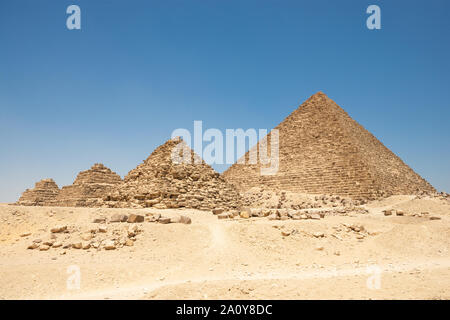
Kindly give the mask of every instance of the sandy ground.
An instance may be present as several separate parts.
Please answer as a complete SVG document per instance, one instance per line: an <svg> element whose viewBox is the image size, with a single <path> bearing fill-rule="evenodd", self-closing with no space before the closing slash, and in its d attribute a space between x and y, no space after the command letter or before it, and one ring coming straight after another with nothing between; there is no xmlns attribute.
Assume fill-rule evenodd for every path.
<svg viewBox="0 0 450 320"><path fill-rule="evenodd" d="M320 220L295 220L273 221L263 218L220 220L210 213L190 210L52 208L48 207L22 207L0 204L0 298L5 299L450 299L450 205L440 200L426 199L414 199L410 196L397 196L367 204L368 214L352 214L345 216L328 216ZM172 217L181 214L191 217L192 224L163 224L147 222L138 224L142 230L133 246L107 251L53 248L47 251L27 250L27 246L36 238L45 240L53 227L63 224L76 227L79 231L100 226L92 222L95 217L123 213L137 213L160 212L165 216ZM381 210L390 208L402 209L408 214L426 211L442 220L430 220L424 217L400 216L384 216ZM362 239L356 232L347 231L343 224L361 224L368 231ZM283 236L281 231L294 231L290 236ZM315 232L323 232L323 237L314 237ZM128 223L116 224L127 228ZM28 236L21 237L22 233L32 233Z"/></svg>

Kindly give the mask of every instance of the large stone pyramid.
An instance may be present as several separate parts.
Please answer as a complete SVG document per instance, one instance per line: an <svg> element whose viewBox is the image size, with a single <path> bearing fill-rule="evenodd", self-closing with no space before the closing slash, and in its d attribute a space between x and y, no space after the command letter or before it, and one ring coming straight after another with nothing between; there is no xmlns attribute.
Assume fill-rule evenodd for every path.
<svg viewBox="0 0 450 320"><path fill-rule="evenodd" d="M263 187L270 190L285 190L304 193L317 194L333 194L365 199L371 199L394 194L413 194L423 191L436 191L433 187L416 173L362 126L355 121L341 108L323 93L319 92L312 96L275 128L279 130L279 169L275 175L260 175L260 163L254 164L234 164L223 174L224 178L244 192L253 187ZM270 154L270 132L267 138L268 149ZM260 141L254 148L259 151ZM248 162L249 152L244 157Z"/></svg>
<svg viewBox="0 0 450 320"><path fill-rule="evenodd" d="M76 207L98 207L103 206L103 198L114 189L114 187L122 182L122 180L120 176L103 165L96 163L89 170L83 171L78 174L73 184L69 186L64 186L59 193L56 199L55 204L59 206Z"/></svg>
<svg viewBox="0 0 450 320"><path fill-rule="evenodd" d="M20 205L33 206L49 206L54 204L57 197L60 191L59 187L56 184L53 179L43 179L35 184L35 188L25 190L20 198L16 204Z"/></svg>
<svg viewBox="0 0 450 320"><path fill-rule="evenodd" d="M105 199L107 204L112 207L130 207L139 208L144 207L167 208L193 208L203 210L209 210L217 207L234 208L240 206L240 196L236 189L224 181L220 174L207 164L197 155L179 138L174 138L155 149L152 153L144 162L128 173L121 185ZM173 162L173 156L178 151L180 156L182 148L186 152L187 163L183 163L180 158ZM181 149L174 149L176 147Z"/></svg>

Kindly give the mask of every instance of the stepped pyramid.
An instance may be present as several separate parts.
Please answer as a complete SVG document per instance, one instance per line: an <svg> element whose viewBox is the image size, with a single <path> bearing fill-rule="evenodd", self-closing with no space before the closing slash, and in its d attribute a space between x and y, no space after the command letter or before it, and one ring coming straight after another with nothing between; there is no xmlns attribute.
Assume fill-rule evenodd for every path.
<svg viewBox="0 0 450 320"><path fill-rule="evenodd" d="M152 153L144 162L128 173L121 185L105 199L107 204L112 207L134 207L177 208L181 207L208 210L218 207L229 208L238 207L240 203L240 196L236 189L225 182L223 178L213 168L208 165L197 155L179 138L174 138L155 149ZM172 153L177 154L175 147L183 148L189 163L172 162Z"/></svg>
<svg viewBox="0 0 450 320"><path fill-rule="evenodd" d="M25 190L20 198L16 204L20 205L33 206L46 206L53 205L58 194L59 194L60 190L56 183L55 183L53 179L43 179L35 184L35 188Z"/></svg>
<svg viewBox="0 0 450 320"><path fill-rule="evenodd" d="M60 206L75 207L98 207L103 205L103 199L109 192L113 190L116 185L120 184L122 180L120 176L103 165L96 163L89 170L83 171L78 174L73 184L69 186L64 186L61 190L56 199L56 205Z"/></svg>
<svg viewBox="0 0 450 320"><path fill-rule="evenodd" d="M353 197L359 199L371 199L394 194L413 194L423 191L432 192L436 191L431 185L417 174L362 126L355 121L341 108L323 93L319 92L312 96L275 128L279 130L279 168L276 174L271 176L260 174L260 164L233 164L223 175L226 180L238 187L242 192L254 187L263 187L269 190L286 190L296 192L315 194L333 194ZM268 151L270 155L270 132L267 138ZM249 151L244 157L247 162L249 158ZM254 148L259 151L260 141Z"/></svg>

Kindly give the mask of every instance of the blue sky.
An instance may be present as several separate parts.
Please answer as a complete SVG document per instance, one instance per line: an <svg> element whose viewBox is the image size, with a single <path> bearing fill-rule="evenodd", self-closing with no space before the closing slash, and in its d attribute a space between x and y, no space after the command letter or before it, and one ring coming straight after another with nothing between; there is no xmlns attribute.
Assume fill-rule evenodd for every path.
<svg viewBox="0 0 450 320"><path fill-rule="evenodd" d="M1 0L0 9L0 202L15 201L23 190L43 178L52 177L60 186L72 183L77 173L88 168L95 162L101 162L123 176L141 162L177 128L193 129L193 120L202 120L204 128L273 128L311 95L320 90L324 92L439 190L450 191L449 77L450 73L450 2L445 0L409 1L320 0L312 1L191 0L129 1ZM366 29L366 8L371 4L380 5L382 17L382 30ZM66 25L66 9L72 3L81 7L81 30L67 30Z"/></svg>

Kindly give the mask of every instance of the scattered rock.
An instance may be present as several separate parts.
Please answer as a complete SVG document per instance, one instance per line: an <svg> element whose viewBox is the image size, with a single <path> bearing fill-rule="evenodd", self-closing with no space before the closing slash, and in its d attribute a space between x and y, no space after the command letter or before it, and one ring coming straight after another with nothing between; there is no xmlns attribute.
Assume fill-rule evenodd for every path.
<svg viewBox="0 0 450 320"><path fill-rule="evenodd" d="M158 222L162 224L169 224L171 221L171 219L166 217L162 217L158 219Z"/></svg>
<svg viewBox="0 0 450 320"><path fill-rule="evenodd" d="M54 233L61 233L66 231L67 230L67 226L57 226L59 227L55 227L51 229L51 232Z"/></svg>
<svg viewBox="0 0 450 320"><path fill-rule="evenodd" d="M110 222L113 223L126 222L128 220L128 216L124 214L114 214L111 218Z"/></svg>
<svg viewBox="0 0 450 320"><path fill-rule="evenodd" d="M324 237L325 236L323 232L314 232L313 235L314 237L319 238Z"/></svg>
<svg viewBox="0 0 450 320"><path fill-rule="evenodd" d="M116 246L114 242L115 241L109 240L105 242L104 245L104 249L107 250L112 250L116 249Z"/></svg>
<svg viewBox="0 0 450 320"><path fill-rule="evenodd" d="M144 216L135 214L130 214L130 216L128 218L127 222L130 223L139 223L144 222Z"/></svg>
<svg viewBox="0 0 450 320"><path fill-rule="evenodd" d="M432 216L428 218L430 219L428 220L441 220L441 217L434 216Z"/></svg>
<svg viewBox="0 0 450 320"><path fill-rule="evenodd" d="M227 219L229 218L229 214L227 213L222 213L217 215L218 219Z"/></svg>
<svg viewBox="0 0 450 320"><path fill-rule="evenodd" d="M223 213L224 211L224 209L222 208L216 208L212 210L212 212L214 215L218 215Z"/></svg>

